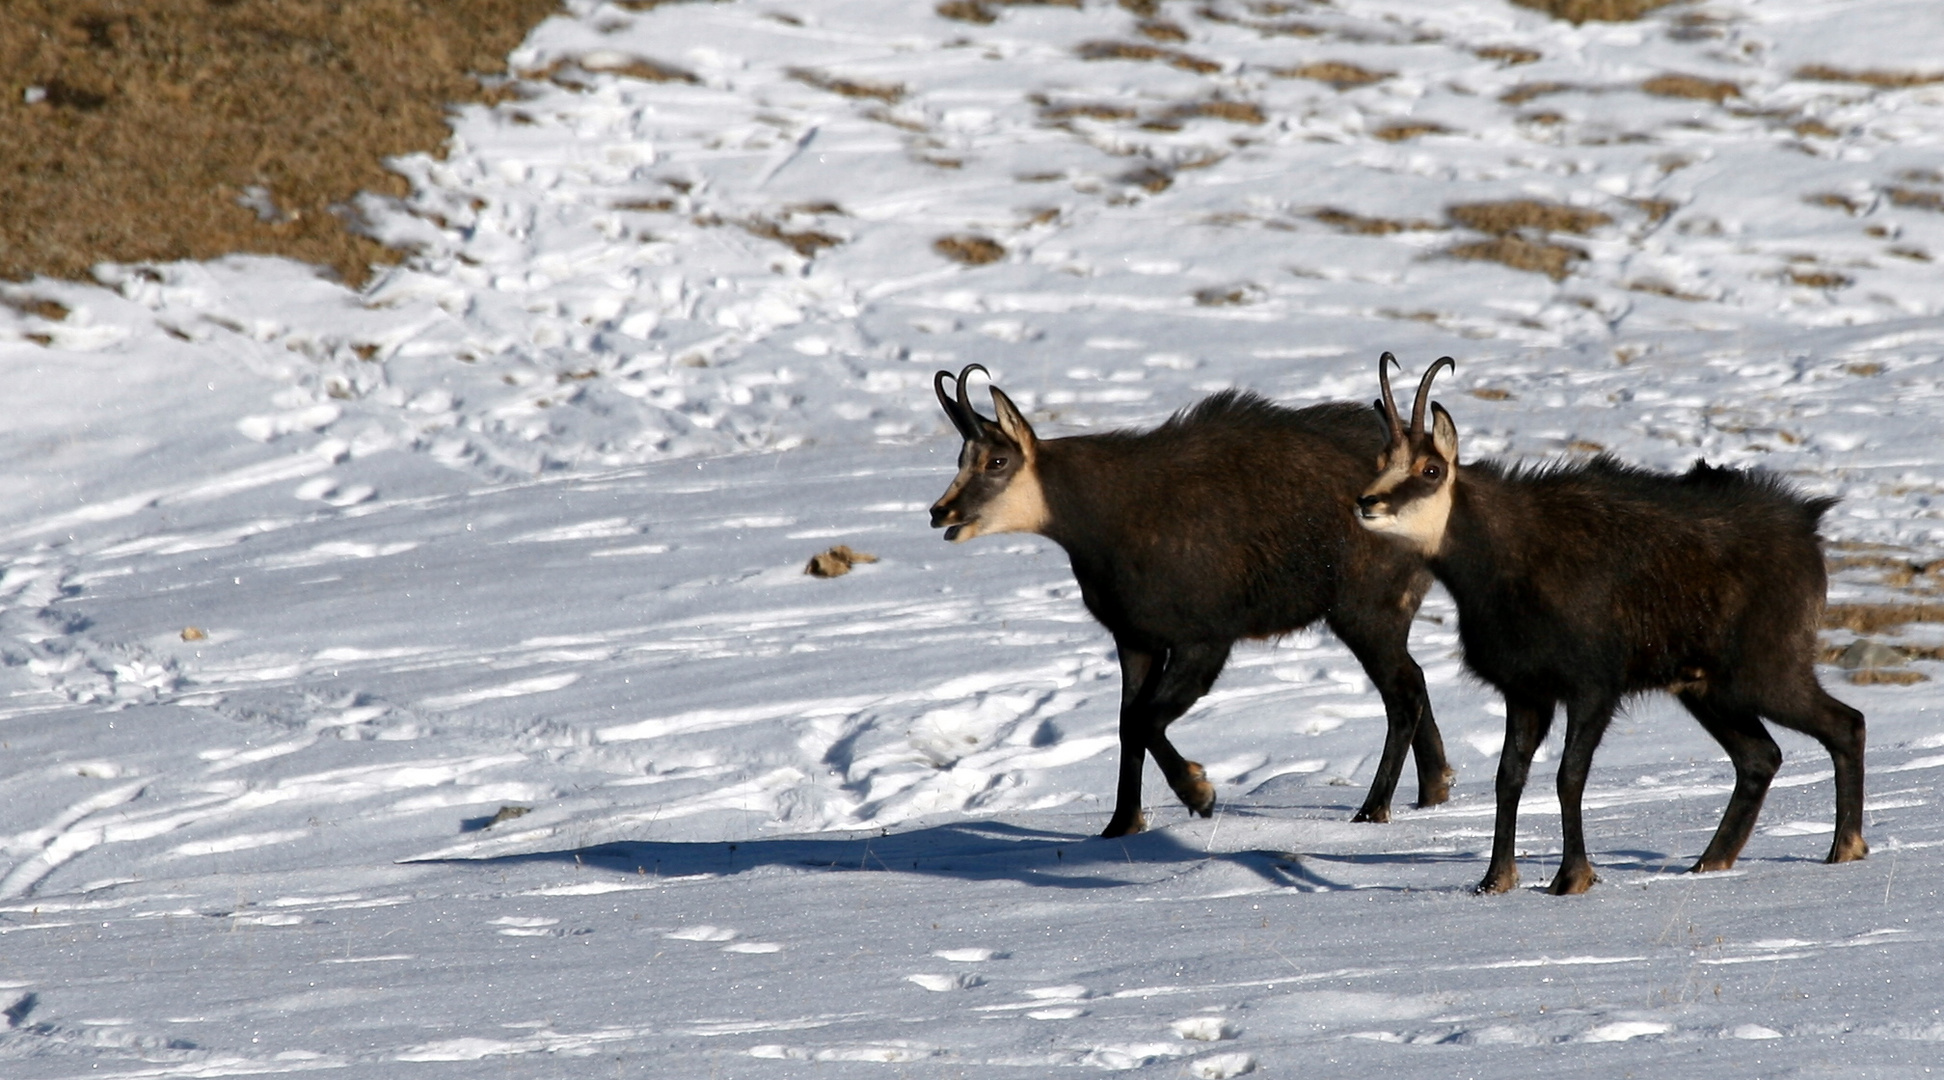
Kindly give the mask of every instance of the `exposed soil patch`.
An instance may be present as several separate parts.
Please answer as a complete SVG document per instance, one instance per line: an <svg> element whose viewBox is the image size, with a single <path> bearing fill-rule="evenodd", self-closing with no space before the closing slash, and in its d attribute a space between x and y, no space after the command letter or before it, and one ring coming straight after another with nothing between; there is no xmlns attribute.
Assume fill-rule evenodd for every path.
<svg viewBox="0 0 1944 1080"><path fill-rule="evenodd" d="M938 254L953 261L968 265L982 265L996 262L1005 257L1005 248L996 241L986 237L968 234L943 236L933 243L933 250Z"/></svg>
<svg viewBox="0 0 1944 1080"><path fill-rule="evenodd" d="M1903 602L1874 604L1862 603L1828 605L1824 614L1824 627L1832 629L1846 629L1860 635L1877 634L1887 630L1894 630L1911 623L1944 623L1944 603Z"/></svg>
<svg viewBox="0 0 1944 1080"><path fill-rule="evenodd" d="M1076 53L1082 60L1130 60L1163 62L1179 69L1201 74L1211 74L1221 70L1220 64L1180 50L1135 42L1091 41L1076 47Z"/></svg>
<svg viewBox="0 0 1944 1080"><path fill-rule="evenodd" d="M1922 73L1879 69L1849 70L1826 65L1809 65L1797 69L1794 74L1796 78L1808 80L1858 83L1886 89L1898 89L1944 82L1944 72Z"/></svg>
<svg viewBox="0 0 1944 1080"><path fill-rule="evenodd" d="M1717 105L1731 97L1739 97L1741 93L1740 85L1730 81L1713 80L1682 74L1667 74L1645 80L1641 85L1641 91L1657 96L1711 101Z"/></svg>
<svg viewBox="0 0 1944 1080"><path fill-rule="evenodd" d="M1466 227L1497 235L1506 235L1525 230L1587 234L1594 229L1611 223L1613 218L1599 211L1536 200L1507 200L1453 205L1447 208L1447 214L1455 222Z"/></svg>
<svg viewBox="0 0 1944 1080"><path fill-rule="evenodd" d="M1511 0L1515 5L1544 12L1552 16L1578 24L1588 21L1634 21L1653 11L1673 3L1678 0Z"/></svg>
<svg viewBox="0 0 1944 1080"><path fill-rule="evenodd" d="M209 259L235 252L274 254L328 266L348 282L362 282L372 264L395 261L396 254L347 228L341 207L361 190L403 196L407 182L381 164L387 156L439 149L450 136L444 111L450 103L490 98L475 73L504 73L506 56L560 0L395 0L355 4L315 0L10 0L0 21L0 233L0 277L83 277L95 263Z"/></svg>
<svg viewBox="0 0 1944 1080"><path fill-rule="evenodd" d="M1273 68L1270 74L1285 78L1302 78L1328 83L1336 90L1341 91L1368 85L1393 77L1394 73L1370 70L1344 61L1320 61L1295 67Z"/></svg>
<svg viewBox="0 0 1944 1080"><path fill-rule="evenodd" d="M1406 231L1442 231L1446 227L1437 223L1423 220L1401 220L1363 216L1334 208L1323 208L1309 214L1314 220L1345 232L1358 235L1389 235Z"/></svg>
<svg viewBox="0 0 1944 1080"><path fill-rule="evenodd" d="M904 86L897 84L886 84L846 78L804 68L792 68L786 73L791 77L810 86L847 97L876 100L888 104L895 104L903 99L907 92Z"/></svg>
<svg viewBox="0 0 1944 1080"><path fill-rule="evenodd" d="M1447 254L1460 259L1494 261L1518 270L1543 273L1557 281L1567 276L1574 264L1585 259L1588 253L1575 246L1542 241L1534 241L1515 236L1503 236L1487 241L1463 244L1451 248Z"/></svg>
<svg viewBox="0 0 1944 1080"><path fill-rule="evenodd" d="M1385 142L1397 142L1428 135L1449 133L1451 129L1433 122L1419 121L1389 123L1371 131L1372 137Z"/></svg>

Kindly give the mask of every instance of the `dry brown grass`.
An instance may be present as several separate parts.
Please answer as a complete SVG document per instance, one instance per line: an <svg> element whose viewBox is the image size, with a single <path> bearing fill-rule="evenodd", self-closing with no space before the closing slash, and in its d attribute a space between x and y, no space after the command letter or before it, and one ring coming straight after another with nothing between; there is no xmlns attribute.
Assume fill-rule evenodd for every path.
<svg viewBox="0 0 1944 1080"><path fill-rule="evenodd" d="M1823 626L1830 629L1846 629L1860 635L1878 634L1888 630L1896 630L1911 623L1944 623L1944 604L1920 602L1894 602L1890 603L1866 603L1832 604L1825 609Z"/></svg>
<svg viewBox="0 0 1944 1080"><path fill-rule="evenodd" d="M1102 121L1122 121L1136 118L1138 110L1128 106L1098 103L1075 103L1074 104L1048 105L1041 109L1041 117L1049 121L1060 122L1080 118Z"/></svg>
<svg viewBox="0 0 1944 1080"><path fill-rule="evenodd" d="M1513 105L1521 105L1542 96L1587 89L1577 84L1554 81L1523 83L1504 92L1499 98L1502 103Z"/></svg>
<svg viewBox="0 0 1944 1080"><path fill-rule="evenodd" d="M1259 105L1249 102L1215 100L1174 106L1166 115L1167 120L1178 122L1184 120L1198 118L1216 119L1228 122L1258 125L1266 122L1266 116Z"/></svg>
<svg viewBox="0 0 1944 1080"><path fill-rule="evenodd" d="M1550 242L1529 240L1516 236L1500 236L1491 240L1459 245L1448 250L1448 254L1459 259L1493 261L1518 270L1543 273L1557 281L1567 276L1574 264L1587 258L1587 253L1578 247Z"/></svg>
<svg viewBox="0 0 1944 1080"><path fill-rule="evenodd" d="M1895 206L1944 212L1944 192L1921 190L1903 187L1886 188L1886 194Z"/></svg>
<svg viewBox="0 0 1944 1080"><path fill-rule="evenodd" d="M1833 271L1809 269L1789 269L1784 274L1790 283L1800 286L1827 290L1845 288L1854 284L1853 278Z"/></svg>
<svg viewBox="0 0 1944 1080"><path fill-rule="evenodd" d="M450 103L489 99L474 73L503 73L506 55L559 0L380 0L354 4L321 0L10 0L0 13L0 252L0 278L83 277L94 263L204 259L240 252L280 255L327 266L350 283L362 282L372 264L395 261L396 254L349 230L336 209L362 190L403 196L407 183L382 165L385 157L441 148L450 135L444 112ZM262 189L266 216L237 203L251 189Z"/></svg>
<svg viewBox="0 0 1944 1080"><path fill-rule="evenodd" d="M1121 183L1138 187L1151 193L1157 194L1168 189L1173 184L1173 172L1155 163L1147 163L1130 170L1118 178Z"/></svg>
<svg viewBox="0 0 1944 1080"><path fill-rule="evenodd" d="M1855 670L1847 673L1846 677L1849 682L1855 685L1911 685L1929 680L1928 676L1920 672L1906 668L1875 668Z"/></svg>
<svg viewBox="0 0 1944 1080"><path fill-rule="evenodd" d="M1136 29L1143 36L1151 40L1172 43L1182 43L1190 39L1186 30L1178 24L1168 20L1150 19L1138 23Z"/></svg>
<svg viewBox="0 0 1944 1080"><path fill-rule="evenodd" d="M1804 197L1804 202L1810 205L1839 209L1853 216L1861 215L1869 209L1870 201L1841 193L1827 192L1812 194Z"/></svg>
<svg viewBox="0 0 1944 1080"><path fill-rule="evenodd" d="M1515 395L1511 392L1502 388L1488 387L1475 387L1465 391L1472 396L1481 400L1492 401L1496 402L1500 401L1515 400Z"/></svg>
<svg viewBox="0 0 1944 1080"><path fill-rule="evenodd" d="M1564 232L1580 235L1588 234L1594 229L1611 223L1613 219L1603 212L1536 200L1522 199L1451 205L1446 212L1453 221L1463 226L1496 235L1508 235L1519 231Z"/></svg>
<svg viewBox="0 0 1944 1080"><path fill-rule="evenodd" d="M1515 66L1535 62L1542 58L1542 54L1536 50L1520 46L1504 45L1481 46L1472 51L1482 59L1494 60L1506 66Z"/></svg>
<svg viewBox="0 0 1944 1080"><path fill-rule="evenodd" d="M994 23L999 15L989 5L973 0L946 0L935 7L935 13L943 18L984 25Z"/></svg>
<svg viewBox="0 0 1944 1080"><path fill-rule="evenodd" d="M1383 125L1371 132L1373 138L1388 142L1398 142L1427 135L1450 133L1450 129L1434 122L1422 121L1400 121Z"/></svg>
<svg viewBox="0 0 1944 1080"><path fill-rule="evenodd" d="M1629 281L1624 287L1630 291L1639 292L1689 302L1704 302L1708 300L1707 296L1687 292L1659 279L1648 278Z"/></svg>
<svg viewBox="0 0 1944 1080"><path fill-rule="evenodd" d="M1712 80L1683 74L1666 74L1645 80L1639 87L1642 91L1655 96L1709 101L1718 105L1728 98L1741 96L1741 86L1731 81Z"/></svg>
<svg viewBox="0 0 1944 1080"><path fill-rule="evenodd" d="M938 238L933 244L933 251L947 259L967 265L984 265L999 261L1005 257L1006 251L1002 245L987 237L971 234L957 234Z"/></svg>
<svg viewBox="0 0 1944 1080"><path fill-rule="evenodd" d="M887 84L847 78L804 68L790 68L786 72L791 78L810 86L846 97L875 100L888 104L896 104L906 96L906 88L900 84Z"/></svg>
<svg viewBox="0 0 1944 1080"><path fill-rule="evenodd" d="M1285 78L1302 78L1328 83L1336 90L1342 91L1372 84L1393 77L1395 73L1374 71L1344 61L1320 61L1295 67L1273 68L1270 74Z"/></svg>
<svg viewBox="0 0 1944 1080"><path fill-rule="evenodd" d="M1667 6L1677 0L1511 0L1516 5L1544 12L1549 15L1578 24L1588 21L1634 21L1657 9Z"/></svg>
<svg viewBox="0 0 1944 1080"><path fill-rule="evenodd" d="M997 21L999 8L1019 6L1051 6L1071 8L1082 7L1081 0L948 0L935 6L935 13L944 18L981 24L989 24Z"/></svg>
<svg viewBox="0 0 1944 1080"><path fill-rule="evenodd" d="M1423 220L1403 220L1369 217L1355 214L1335 208L1323 208L1313 212L1308 216L1321 223L1348 233L1359 235L1389 235L1406 231L1441 231L1446 227L1437 223Z"/></svg>
<svg viewBox="0 0 1944 1080"><path fill-rule="evenodd" d="M1253 283L1205 287L1192 294L1197 305L1211 307L1244 305L1257 302L1266 298L1266 291L1260 286Z"/></svg>
<svg viewBox="0 0 1944 1080"><path fill-rule="evenodd" d="M1163 62L1179 69L1199 74L1212 74L1221 70L1220 64L1180 50L1140 43L1098 40L1081 43L1076 49L1076 53L1082 60L1126 60Z"/></svg>
<svg viewBox="0 0 1944 1080"><path fill-rule="evenodd" d="M842 238L814 229L788 229L776 222L760 219L743 222L743 228L752 235L784 244L805 258L815 258L823 249L840 245L844 242Z"/></svg>
<svg viewBox="0 0 1944 1080"><path fill-rule="evenodd" d="M1793 76L1804 80L1858 83L1884 89L1898 89L1944 82L1944 73L1925 73L1894 71L1881 69L1849 70L1826 65L1816 64L1798 68Z"/></svg>

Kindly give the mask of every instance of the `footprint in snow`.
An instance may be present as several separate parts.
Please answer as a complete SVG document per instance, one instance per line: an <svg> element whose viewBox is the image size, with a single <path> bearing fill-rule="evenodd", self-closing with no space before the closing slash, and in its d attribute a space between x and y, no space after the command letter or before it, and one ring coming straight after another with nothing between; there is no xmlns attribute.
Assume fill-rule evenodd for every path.
<svg viewBox="0 0 1944 1080"><path fill-rule="evenodd" d="M1238 1033L1222 1016L1201 1015L1175 1020L1169 1026L1183 1040L1211 1042L1235 1038Z"/></svg>
<svg viewBox="0 0 1944 1080"><path fill-rule="evenodd" d="M1207 1055L1189 1062L1186 1070L1189 1075L1204 1080L1223 1080L1253 1072L1258 1064L1252 1054L1236 1052Z"/></svg>
<svg viewBox="0 0 1944 1080"><path fill-rule="evenodd" d="M906 980L928 991L939 992L971 988L983 985L984 981L981 977L973 973L945 974L918 973L905 976Z"/></svg>
<svg viewBox="0 0 1944 1080"><path fill-rule="evenodd" d="M666 932L663 936L669 940L703 942L727 942L734 939L738 932L732 929L705 924L699 924Z"/></svg>
<svg viewBox="0 0 1944 1080"><path fill-rule="evenodd" d="M488 925L500 926L498 933L504 936L527 937L552 936L555 932L549 929L560 921L556 918L504 916L493 920Z"/></svg>
<svg viewBox="0 0 1944 1080"><path fill-rule="evenodd" d="M938 958L957 963L975 963L1008 958L1010 954L995 951L991 949L973 947L936 950L931 955Z"/></svg>

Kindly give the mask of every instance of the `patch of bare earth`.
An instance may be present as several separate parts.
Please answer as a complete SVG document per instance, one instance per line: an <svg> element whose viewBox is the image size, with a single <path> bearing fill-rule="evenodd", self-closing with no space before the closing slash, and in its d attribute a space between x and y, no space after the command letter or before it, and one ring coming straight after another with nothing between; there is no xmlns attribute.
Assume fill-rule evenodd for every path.
<svg viewBox="0 0 1944 1080"><path fill-rule="evenodd" d="M1395 73L1370 70L1348 62L1331 60L1315 62L1294 67L1270 68L1270 73L1278 77L1307 79L1327 83L1339 92L1376 83L1392 77Z"/></svg>
<svg viewBox="0 0 1944 1080"><path fill-rule="evenodd" d="M1005 248L996 241L986 237L970 234L957 234L939 238L933 244L933 250L938 254L953 261L968 265L984 265L1002 260L1006 253Z"/></svg>
<svg viewBox="0 0 1944 1080"><path fill-rule="evenodd" d="M1551 241L1549 235L1558 231L1582 236L1613 221L1610 216L1599 211L1534 200L1509 200L1448 206L1447 214L1456 224L1493 235L1490 240L1461 244L1449 249L1447 253L1461 259L1492 261L1520 270L1541 273L1561 281L1588 254L1578 246Z"/></svg>
<svg viewBox="0 0 1944 1080"><path fill-rule="evenodd" d="M1681 74L1666 74L1645 80L1641 85L1641 91L1657 96L1709 101L1718 105L1728 98L1741 96L1741 89L1738 83Z"/></svg>
<svg viewBox="0 0 1944 1080"><path fill-rule="evenodd" d="M1326 207L1312 212L1309 216L1316 221L1349 234L1383 236L1408 231L1443 231L1446 227L1434 222L1417 219L1392 219L1363 216L1339 209Z"/></svg>
<svg viewBox="0 0 1944 1080"><path fill-rule="evenodd" d="M560 0L90 0L8 0L0 17L0 264L0 278L83 277L95 263L206 259L232 253L273 254L328 266L349 283L361 282L372 264L395 261L396 254L358 233L344 205L361 191L403 196L407 182L382 164L386 157L439 149L450 136L445 113L451 103L491 99L478 73L504 73L506 56Z"/></svg>
<svg viewBox="0 0 1944 1080"><path fill-rule="evenodd" d="M1221 70L1220 64L1181 50L1135 42L1103 41L1087 41L1076 48L1076 53L1082 60L1124 60L1162 62L1179 69L1199 74L1212 74Z"/></svg>
<svg viewBox="0 0 1944 1080"><path fill-rule="evenodd" d="M1882 89L1901 89L1944 82L1944 72L1914 72L1879 69L1852 70L1817 64L1798 68L1794 74L1797 79L1819 81L1860 83Z"/></svg>
<svg viewBox="0 0 1944 1080"><path fill-rule="evenodd" d="M1678 0L1510 0L1515 5L1543 12L1554 17L1578 24L1588 21L1633 21Z"/></svg>

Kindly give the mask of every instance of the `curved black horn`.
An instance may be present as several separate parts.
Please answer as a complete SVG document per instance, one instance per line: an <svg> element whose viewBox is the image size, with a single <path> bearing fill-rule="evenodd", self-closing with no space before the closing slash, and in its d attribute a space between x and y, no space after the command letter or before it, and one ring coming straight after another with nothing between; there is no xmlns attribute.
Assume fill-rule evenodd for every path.
<svg viewBox="0 0 1944 1080"><path fill-rule="evenodd" d="M957 405L964 413L968 422L984 422L984 418L979 415L968 399L967 386L970 375L975 371L986 375L990 382L990 374L981 364L973 363L965 366L957 377Z"/></svg>
<svg viewBox="0 0 1944 1080"><path fill-rule="evenodd" d="M934 386L938 399L944 411L962 437L969 441L976 437L976 430L970 420L961 409L964 397L962 389L956 401L946 393L944 381L953 377L949 371L940 370L935 373Z"/></svg>
<svg viewBox="0 0 1944 1080"><path fill-rule="evenodd" d="M1380 383L1382 390L1382 403L1386 411L1387 419L1394 439L1405 435L1388 376L1389 367L1399 364L1391 352L1386 351L1381 355L1379 365Z"/></svg>
<svg viewBox="0 0 1944 1080"><path fill-rule="evenodd" d="M1423 423L1426 408L1429 401L1429 390L1434 377L1444 367L1455 371L1455 360L1448 355L1438 359L1421 378L1416 397L1410 430L1412 436L1420 435L1424 432Z"/></svg>

